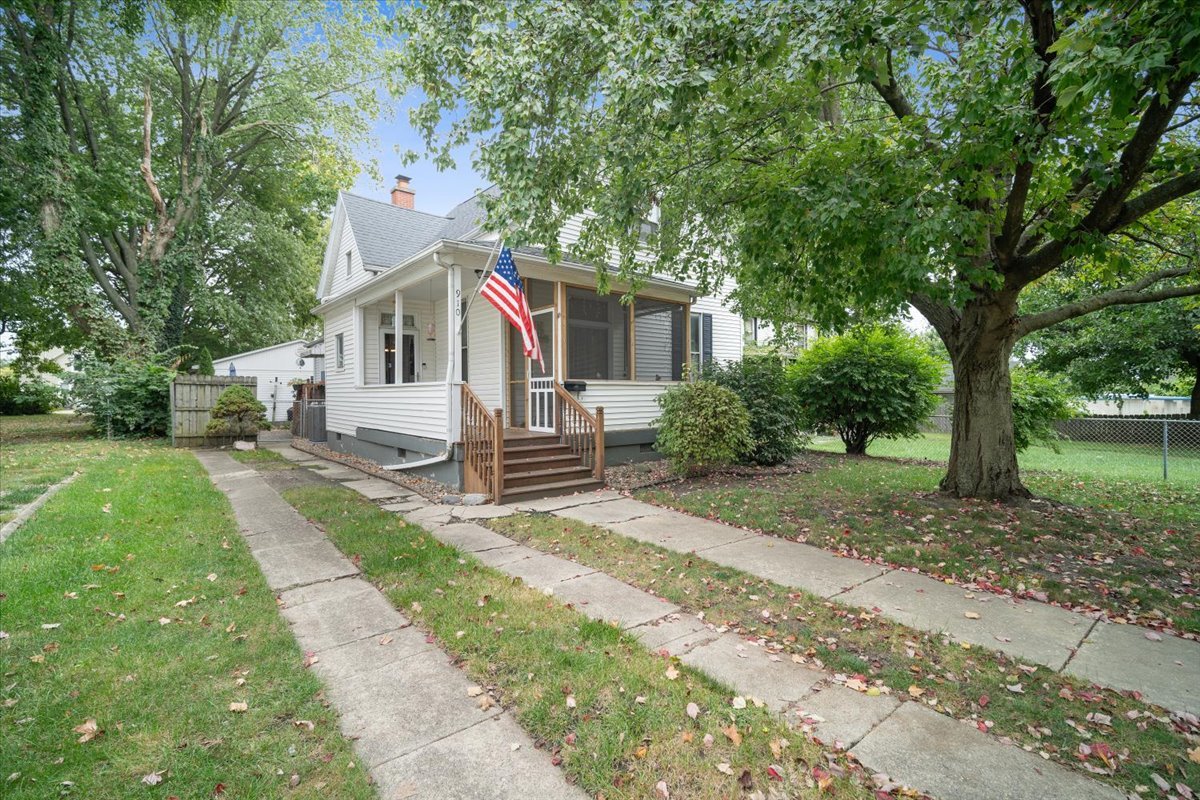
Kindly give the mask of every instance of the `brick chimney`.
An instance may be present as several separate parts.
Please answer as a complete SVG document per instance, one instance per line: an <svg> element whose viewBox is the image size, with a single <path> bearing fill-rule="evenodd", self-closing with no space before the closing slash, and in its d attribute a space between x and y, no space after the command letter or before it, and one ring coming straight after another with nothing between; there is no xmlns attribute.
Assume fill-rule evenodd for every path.
<svg viewBox="0 0 1200 800"><path fill-rule="evenodd" d="M401 174L396 176L396 185L391 191L391 203L396 206L408 209L413 209L415 192L409 188L410 177Z"/></svg>

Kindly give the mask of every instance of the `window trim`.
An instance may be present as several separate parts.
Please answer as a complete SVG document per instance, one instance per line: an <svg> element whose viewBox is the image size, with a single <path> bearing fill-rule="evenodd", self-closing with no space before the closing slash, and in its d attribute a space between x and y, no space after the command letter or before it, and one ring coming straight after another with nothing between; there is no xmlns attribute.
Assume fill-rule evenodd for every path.
<svg viewBox="0 0 1200 800"><path fill-rule="evenodd" d="M352 250L347 250L345 254L345 276L350 277L352 270Z"/></svg>
<svg viewBox="0 0 1200 800"><path fill-rule="evenodd" d="M337 333L335 336L335 367L339 372L345 369L345 333Z"/></svg>

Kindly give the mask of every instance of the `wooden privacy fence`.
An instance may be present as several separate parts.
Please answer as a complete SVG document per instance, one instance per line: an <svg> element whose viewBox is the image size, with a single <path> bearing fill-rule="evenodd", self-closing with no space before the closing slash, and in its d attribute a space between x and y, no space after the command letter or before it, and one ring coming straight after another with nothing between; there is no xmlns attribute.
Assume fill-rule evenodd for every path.
<svg viewBox="0 0 1200 800"><path fill-rule="evenodd" d="M197 447L230 443L234 437L211 437L206 434L206 428L211 418L211 411L223 390L233 385L249 386L252 393L256 393L257 378L244 376L209 376L186 374L179 374L173 380L170 389L171 416L172 420L171 435L173 447Z"/></svg>

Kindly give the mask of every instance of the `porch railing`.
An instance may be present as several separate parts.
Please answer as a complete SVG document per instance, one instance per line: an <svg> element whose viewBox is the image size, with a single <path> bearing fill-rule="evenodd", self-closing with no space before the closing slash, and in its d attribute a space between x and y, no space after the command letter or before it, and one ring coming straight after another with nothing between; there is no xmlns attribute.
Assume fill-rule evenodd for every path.
<svg viewBox="0 0 1200 800"><path fill-rule="evenodd" d="M464 383L462 387L462 409L463 419L462 432L465 490L471 493L490 494L495 502L499 502L502 494L503 480L503 417L500 408L490 412L480 398Z"/></svg>
<svg viewBox="0 0 1200 800"><path fill-rule="evenodd" d="M555 382L554 387L557 398L557 429L563 444L567 445L573 453L580 457L583 465L591 468L593 476L598 480L604 480L604 407L597 407L595 416L591 414L582 404L559 383Z"/></svg>

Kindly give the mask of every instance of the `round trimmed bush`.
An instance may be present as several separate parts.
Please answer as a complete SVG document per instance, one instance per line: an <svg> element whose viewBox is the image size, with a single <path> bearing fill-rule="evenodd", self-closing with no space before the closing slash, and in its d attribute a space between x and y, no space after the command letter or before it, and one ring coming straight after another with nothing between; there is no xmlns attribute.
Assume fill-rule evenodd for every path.
<svg viewBox="0 0 1200 800"><path fill-rule="evenodd" d="M248 387L243 385L235 385L227 388L222 392L211 412L212 418L206 428L207 434L240 437L257 435L258 431L268 427L265 407Z"/></svg>
<svg viewBox="0 0 1200 800"><path fill-rule="evenodd" d="M672 387L657 397L662 413L656 423L658 431L655 447L668 458L676 471L689 475L695 475L738 462L753 446L749 412L740 398L731 390L708 381L700 381Z"/></svg>

